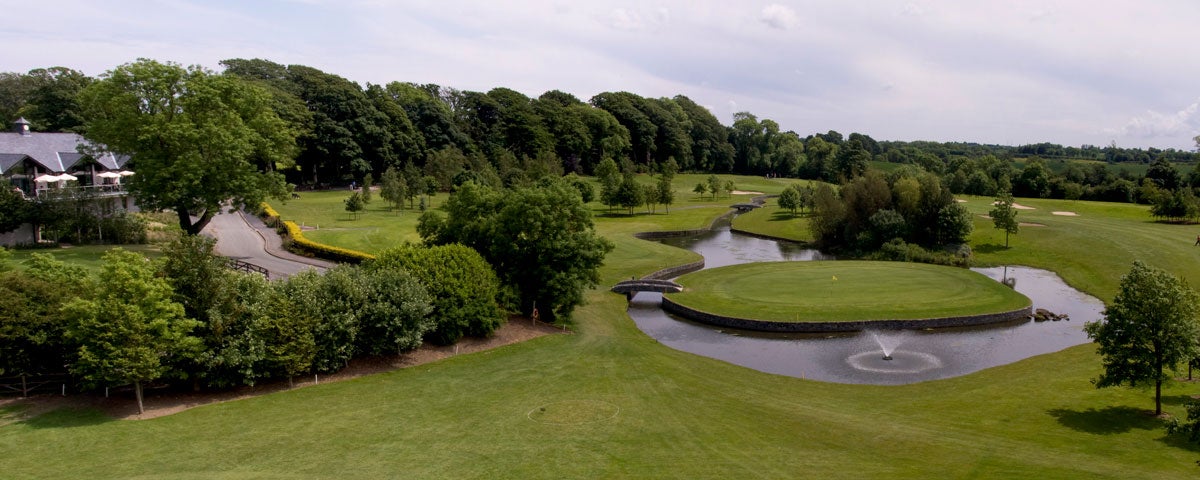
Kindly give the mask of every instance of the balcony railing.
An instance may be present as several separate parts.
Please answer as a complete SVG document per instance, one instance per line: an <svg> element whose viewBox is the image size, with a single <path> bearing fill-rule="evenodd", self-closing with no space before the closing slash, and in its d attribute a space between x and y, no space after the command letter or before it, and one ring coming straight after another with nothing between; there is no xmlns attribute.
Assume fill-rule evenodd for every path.
<svg viewBox="0 0 1200 480"><path fill-rule="evenodd" d="M124 195L126 192L122 184L101 184L97 185L74 186L64 187L43 187L35 189L35 196L41 196L48 193L55 192L60 192L71 189L77 189L88 194L98 196L117 196Z"/></svg>

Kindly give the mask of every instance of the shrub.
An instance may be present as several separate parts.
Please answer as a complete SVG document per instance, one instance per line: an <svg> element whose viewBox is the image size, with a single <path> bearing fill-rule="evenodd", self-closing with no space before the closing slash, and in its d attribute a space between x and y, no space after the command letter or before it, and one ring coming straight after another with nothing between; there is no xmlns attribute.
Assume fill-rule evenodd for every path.
<svg viewBox="0 0 1200 480"><path fill-rule="evenodd" d="M969 248L965 255L953 254L948 252L930 251L916 244L909 243L897 238L882 245L879 250L870 253L865 258L872 260L915 262L965 267L970 265Z"/></svg>
<svg viewBox="0 0 1200 480"><path fill-rule="evenodd" d="M280 214L267 203L265 202L260 204L260 211L259 216L264 220L265 224L273 228L279 228L281 221Z"/></svg>
<svg viewBox="0 0 1200 480"><path fill-rule="evenodd" d="M496 275L491 267L477 251L458 243L425 248L407 244L381 252L377 259L365 265L372 270L408 270L421 281L432 297L434 326L426 335L427 339L436 344L447 345L458 341L464 334L483 337L490 335L504 321L504 316L496 301L499 285Z"/></svg>

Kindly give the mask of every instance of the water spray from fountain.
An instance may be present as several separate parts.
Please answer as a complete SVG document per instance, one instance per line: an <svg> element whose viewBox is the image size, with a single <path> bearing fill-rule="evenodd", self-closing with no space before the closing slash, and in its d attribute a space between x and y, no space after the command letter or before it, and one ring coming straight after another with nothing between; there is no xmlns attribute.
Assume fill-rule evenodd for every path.
<svg viewBox="0 0 1200 480"><path fill-rule="evenodd" d="M881 336L878 331L872 331L870 334L879 346L883 354L882 360L893 360L892 352L903 343L903 337L902 332L892 335Z"/></svg>

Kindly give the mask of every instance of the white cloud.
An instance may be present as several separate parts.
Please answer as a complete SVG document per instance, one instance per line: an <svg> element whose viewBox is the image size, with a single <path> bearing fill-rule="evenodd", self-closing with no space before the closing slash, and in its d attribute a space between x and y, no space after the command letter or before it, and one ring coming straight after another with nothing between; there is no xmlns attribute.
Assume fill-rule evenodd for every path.
<svg viewBox="0 0 1200 480"><path fill-rule="evenodd" d="M791 8L780 4L770 4L762 9L760 20L770 26L777 29L787 30L795 28L798 24L798 18L795 11Z"/></svg>
<svg viewBox="0 0 1200 480"><path fill-rule="evenodd" d="M1186 61L1200 54L1192 19L1200 18L1200 1L1157 0L1152 7L1120 0L1014 0L1010 2L777 0L751 4L718 0L593 0L526 0L519 2L412 0L261 0L253 2L207 2L203 0L158 0L153 9L131 0L112 0L99 7L86 0L59 0L55 2L17 2L6 11L14 18L56 18L54 23L24 22L0 31L7 53L2 70L22 71L57 64L95 75L141 56L218 68L218 60L235 57L264 58L286 64L304 64L360 82L414 81L482 91L503 85L531 96L556 88L586 100L598 92L623 90L649 97L686 95L728 124L733 112L746 110L803 134L831 130L866 133L882 140L956 140L1007 143L1107 144L1113 138L1125 145L1190 148L1200 128L1200 113L1190 106L1174 113L1170 107L1200 103L1200 62Z"/></svg>
<svg viewBox="0 0 1200 480"><path fill-rule="evenodd" d="M1144 113L1131 119L1118 133L1124 136L1146 139L1169 137L1189 136L1200 133L1200 101L1197 101L1180 110L1173 113L1164 113L1152 110L1148 110Z"/></svg>

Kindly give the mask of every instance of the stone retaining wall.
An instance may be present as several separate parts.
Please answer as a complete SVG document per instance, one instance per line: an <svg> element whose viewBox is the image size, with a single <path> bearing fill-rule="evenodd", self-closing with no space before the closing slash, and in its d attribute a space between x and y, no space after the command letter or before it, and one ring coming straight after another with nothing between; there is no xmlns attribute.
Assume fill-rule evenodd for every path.
<svg viewBox="0 0 1200 480"><path fill-rule="evenodd" d="M634 237L645 240L652 240L664 238L669 238L689 236L705 233L711 231L713 226L719 221L727 218L735 214L737 210L731 210L717 217L705 228L689 230L665 231L639 232L633 234Z"/></svg>
<svg viewBox="0 0 1200 480"><path fill-rule="evenodd" d="M730 317L699 311L672 301L664 294L662 301L662 310L695 321L712 325L746 330L772 332L803 333L849 332L870 329L917 329L973 326L1007 322L1032 317L1032 307L1001 313L913 320L880 320L837 322L774 322Z"/></svg>

